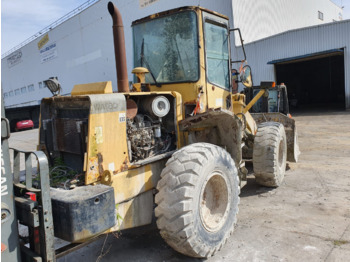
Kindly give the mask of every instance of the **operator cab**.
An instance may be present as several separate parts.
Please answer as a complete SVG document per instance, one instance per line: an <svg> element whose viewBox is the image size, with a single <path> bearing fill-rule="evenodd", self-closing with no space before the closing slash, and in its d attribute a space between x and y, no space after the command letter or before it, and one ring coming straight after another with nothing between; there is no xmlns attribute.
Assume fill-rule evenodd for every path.
<svg viewBox="0 0 350 262"><path fill-rule="evenodd" d="M230 33L228 17L200 7L183 7L156 14L132 22L134 47L134 67L146 67L150 73L146 75L145 81L150 84L150 91L175 91L181 94L184 106L185 117L197 113L202 113L211 108L218 108L229 109L231 105L232 86L231 81L230 38Z"/></svg>

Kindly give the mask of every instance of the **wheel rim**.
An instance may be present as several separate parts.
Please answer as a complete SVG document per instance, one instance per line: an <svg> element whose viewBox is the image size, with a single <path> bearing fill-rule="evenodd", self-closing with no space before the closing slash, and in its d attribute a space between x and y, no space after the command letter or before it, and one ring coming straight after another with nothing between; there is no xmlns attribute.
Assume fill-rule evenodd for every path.
<svg viewBox="0 0 350 262"><path fill-rule="evenodd" d="M214 232L218 231L222 226L225 222L227 217L230 204L230 200L228 196L228 189L226 180L221 173L217 172L213 172L211 176L207 178L203 186L200 199L200 215L202 223L204 227L207 231Z"/></svg>
<svg viewBox="0 0 350 262"><path fill-rule="evenodd" d="M279 144L279 147L278 160L279 167L282 167L283 163L284 153L284 140L282 139Z"/></svg>

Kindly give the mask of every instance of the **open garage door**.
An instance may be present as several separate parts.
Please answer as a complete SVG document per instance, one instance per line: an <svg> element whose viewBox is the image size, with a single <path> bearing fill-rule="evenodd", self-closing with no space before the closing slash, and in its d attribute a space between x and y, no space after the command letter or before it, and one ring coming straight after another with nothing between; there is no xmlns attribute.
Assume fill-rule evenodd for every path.
<svg viewBox="0 0 350 262"><path fill-rule="evenodd" d="M344 55L343 49L337 49L320 53L274 61L269 62L269 64L274 64L275 66L276 79L277 83L285 83L288 89L288 94L291 110L300 109L302 110L307 109L345 109L345 88Z"/></svg>

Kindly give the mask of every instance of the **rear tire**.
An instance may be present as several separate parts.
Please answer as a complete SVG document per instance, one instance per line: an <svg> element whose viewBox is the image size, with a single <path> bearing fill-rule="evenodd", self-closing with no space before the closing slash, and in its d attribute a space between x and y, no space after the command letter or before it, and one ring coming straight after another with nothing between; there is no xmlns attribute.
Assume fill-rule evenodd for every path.
<svg viewBox="0 0 350 262"><path fill-rule="evenodd" d="M266 122L259 125L257 133L254 139L253 158L253 163L254 173L257 183L264 186L271 187L276 187L280 186L284 178L286 166L287 149L286 136L284 127L282 124L275 122Z"/></svg>
<svg viewBox="0 0 350 262"><path fill-rule="evenodd" d="M155 198L157 206L155 210L155 214L157 218L157 225L163 238L172 248L181 253L188 256L203 258L209 257L219 251L233 231L237 218L240 189L236 166L233 160L227 151L215 145L204 143L197 143L185 147L177 151L168 161L162 172L160 181L157 186L158 192Z"/></svg>

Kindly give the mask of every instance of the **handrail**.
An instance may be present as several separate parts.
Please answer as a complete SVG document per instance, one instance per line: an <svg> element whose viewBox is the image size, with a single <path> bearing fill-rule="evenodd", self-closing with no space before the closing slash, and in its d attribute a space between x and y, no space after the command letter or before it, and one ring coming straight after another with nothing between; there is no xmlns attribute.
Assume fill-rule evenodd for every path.
<svg viewBox="0 0 350 262"><path fill-rule="evenodd" d="M22 47L36 39L48 32L52 29L56 27L66 21L70 18L83 11L92 5L101 0L89 0L57 20L38 32L21 43L11 49L3 54L2 55L1 57L2 59L21 48Z"/></svg>
<svg viewBox="0 0 350 262"><path fill-rule="evenodd" d="M39 220L40 224L39 229L39 239L40 243L39 247L40 255L43 259L43 261L55 261L54 238L54 231L52 211L50 192L50 183L48 159L44 152L40 151L26 151L10 148L13 152L13 182L14 186L20 189L40 194L38 211L39 213ZM40 178L40 188L33 187L32 160L33 154L36 160ZM24 155L25 167L25 183L20 182L20 169L21 155Z"/></svg>

